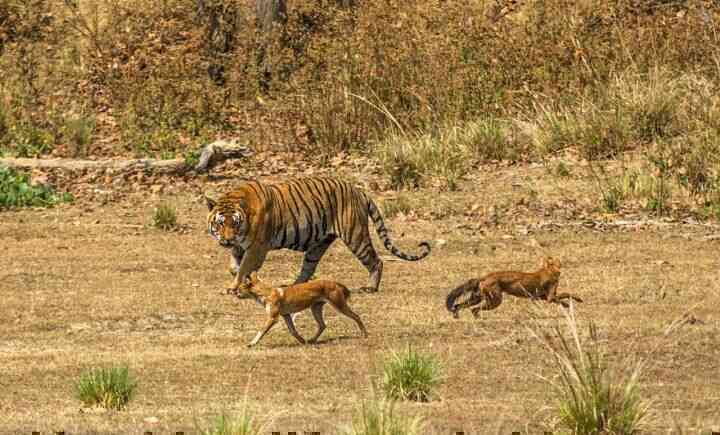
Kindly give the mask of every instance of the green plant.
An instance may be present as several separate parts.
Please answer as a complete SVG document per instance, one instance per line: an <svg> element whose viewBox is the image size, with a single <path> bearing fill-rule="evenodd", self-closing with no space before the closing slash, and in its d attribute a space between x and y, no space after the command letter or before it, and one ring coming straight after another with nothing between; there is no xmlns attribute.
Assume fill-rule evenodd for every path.
<svg viewBox="0 0 720 435"><path fill-rule="evenodd" d="M621 206L623 197L622 192L617 186L611 186L603 191L602 202L605 210L612 213L618 212Z"/></svg>
<svg viewBox="0 0 720 435"><path fill-rule="evenodd" d="M386 398L393 400L409 400L421 402L431 401L435 394L434 390L442 381L442 366L435 355L424 355L408 347L405 351L392 353L383 365L382 386Z"/></svg>
<svg viewBox="0 0 720 435"><path fill-rule="evenodd" d="M556 381L549 381L553 387L557 406L557 425L577 435L621 434L633 434L640 430L649 415L649 405L641 396L639 390L639 380L643 366L642 362L627 364L630 368L623 371L611 370L606 353L601 347L596 326L591 322L589 326L589 342L584 342L579 333L577 323L572 309L565 313L566 323L570 333L569 339L557 324L549 332L538 325L534 332L551 356L558 374Z"/></svg>
<svg viewBox="0 0 720 435"><path fill-rule="evenodd" d="M156 228L168 231L173 229L177 227L177 212L175 207L171 205L162 203L155 208L152 220L152 225Z"/></svg>
<svg viewBox="0 0 720 435"><path fill-rule="evenodd" d="M555 167L554 171L553 171L556 176L563 177L563 178L568 177L571 175L571 171L568 165L561 161L559 161Z"/></svg>
<svg viewBox="0 0 720 435"><path fill-rule="evenodd" d="M66 140L73 148L73 155L76 157L87 157L88 147L92 142L93 135L96 124L94 117L80 116L66 120L64 127L64 136Z"/></svg>
<svg viewBox="0 0 720 435"><path fill-rule="evenodd" d="M200 156L200 152L198 151L190 151L186 153L185 152L184 158L185 164L187 167L194 168L199 162Z"/></svg>
<svg viewBox="0 0 720 435"><path fill-rule="evenodd" d="M363 402L353 417L351 425L341 432L345 435L419 435L423 433L424 423L421 417L410 418L399 415L395 412L395 402L388 400L378 400L376 399L369 402Z"/></svg>
<svg viewBox="0 0 720 435"><path fill-rule="evenodd" d="M33 206L48 207L60 202L69 202L73 200L72 194L67 193L58 194L51 187L41 184L37 185L33 185L30 180L30 176L19 172L12 168L0 166L0 208L23 207Z"/></svg>
<svg viewBox="0 0 720 435"><path fill-rule="evenodd" d="M87 406L100 406L107 409L121 410L125 407L134 395L137 384L134 379L130 376L128 366L121 367L99 368L90 369L82 374L76 385L76 394L80 401Z"/></svg>
<svg viewBox="0 0 720 435"><path fill-rule="evenodd" d="M38 157L51 151L54 143L54 138L52 134L36 126L29 122L22 122L15 125L11 129L11 133L13 138L15 154L19 157L34 158Z"/></svg>

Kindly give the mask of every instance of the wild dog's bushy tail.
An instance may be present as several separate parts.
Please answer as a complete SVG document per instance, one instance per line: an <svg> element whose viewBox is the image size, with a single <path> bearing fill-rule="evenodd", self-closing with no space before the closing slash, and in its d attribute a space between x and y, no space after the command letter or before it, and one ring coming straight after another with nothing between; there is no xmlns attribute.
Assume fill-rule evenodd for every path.
<svg viewBox="0 0 720 435"><path fill-rule="evenodd" d="M462 296L466 293L470 293L477 289L479 284L479 279L471 279L459 286L452 290L448 295L446 299L446 307L449 312L454 313L456 310L456 301Z"/></svg>
<svg viewBox="0 0 720 435"><path fill-rule="evenodd" d="M423 252L417 255L411 255L403 252L395 246L387 234L388 232L382 216L373 200L366 196L369 214L376 228L376 232L383 243L385 248L394 255L406 261L417 261L422 259L429 255L431 250L429 243L424 241L419 244L419 247L423 248Z"/></svg>

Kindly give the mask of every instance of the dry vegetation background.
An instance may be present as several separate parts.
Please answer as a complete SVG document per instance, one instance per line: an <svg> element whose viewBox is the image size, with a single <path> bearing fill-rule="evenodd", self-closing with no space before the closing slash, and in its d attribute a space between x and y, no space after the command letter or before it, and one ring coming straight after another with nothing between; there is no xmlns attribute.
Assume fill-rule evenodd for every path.
<svg viewBox="0 0 720 435"><path fill-rule="evenodd" d="M556 254L566 266L561 287L587 299L578 315L597 321L613 363L630 354L651 359L642 382L643 394L655 401L650 433L695 433L718 424L718 279L717 248L720 195L720 5L714 0L546 0L500 1L301 0L289 2L285 18L263 33L256 23L254 0L0 0L0 155L88 158L140 156L196 159L198 146L218 138L238 138L259 152L254 158L221 165L212 176L173 178L144 174L35 172L35 179L75 194L76 204L50 210L3 211L0 215L0 275L4 300L0 308L0 353L7 369L0 381L0 432L43 430L111 431L193 429L196 419L235 409L246 395L259 416L272 409L285 412L273 429L329 431L349 418L359 399L367 397L378 356L409 343L441 357L448 373L437 402L402 405L402 413L427 416L439 434L462 429L479 433L540 432L551 415L547 384L536 375L551 375L540 346L526 331L527 304L509 301L483 319L452 321L441 305L447 290L468 275L498 268L532 269L540 253ZM416 264L387 262L382 292L352 301L371 332L369 341L356 340L354 326L330 316L325 344L300 349L279 326L253 353L241 348L261 322L262 310L216 295L227 279L225 254L204 234L202 191L227 189L241 179L291 176L319 172L345 175L374 193L403 248L429 238L438 245L429 260ZM83 411L72 395L72 382L83 368L126 360L139 376L141 392L126 412L106 414ZM338 245L320 265L320 276L363 283L366 272ZM263 270L269 280L288 282L301 264L298 255L276 252ZM180 229L167 233L150 227L152 209L163 199L177 204ZM543 314L542 322L554 323L560 316L553 308ZM677 318L678 334L664 335Z"/></svg>
<svg viewBox="0 0 720 435"><path fill-rule="evenodd" d="M612 157L628 149L647 151L646 190L658 190L650 207L664 208L665 194L651 177L658 174L676 181L708 215L718 215L718 149L720 62L717 2L664 0L555 0L440 2L375 1L341 2L326 0L293 2L275 25L256 26L255 2L228 0L62 0L3 0L0 4L0 147L7 155L28 156L44 155L88 157L128 155L193 158L198 145L220 136L238 137L262 149L305 151L327 155L348 150L367 151L380 160L396 186L420 186L431 176L452 190L460 177L477 163L490 160L536 160L568 150L589 160ZM627 197L635 188L631 179L604 185L604 196Z"/></svg>

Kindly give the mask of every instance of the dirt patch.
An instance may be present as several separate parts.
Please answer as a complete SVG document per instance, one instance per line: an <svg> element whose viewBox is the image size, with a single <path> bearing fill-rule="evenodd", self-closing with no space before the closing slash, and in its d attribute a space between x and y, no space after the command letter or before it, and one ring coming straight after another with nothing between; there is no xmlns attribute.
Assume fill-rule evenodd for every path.
<svg viewBox="0 0 720 435"><path fill-rule="evenodd" d="M239 408L245 399L261 414L277 414L271 430L320 430L326 433L349 420L360 399L370 396L378 359L386 352L409 345L441 356L448 376L439 391L440 399L425 405L401 404L400 411L426 416L438 434L464 429L467 433L538 431L551 414L550 390L540 376L552 376L545 353L526 328L531 314L528 301L509 298L497 309L476 320L465 313L454 321L442 306L448 289L471 276L495 269L532 269L546 252L562 259L564 267L560 290L574 292L587 302L577 307L580 322L595 320L614 360L620 361L629 354L653 355L642 382L643 393L654 401L657 429L707 427L720 422L720 381L715 375L720 348L718 241L709 237L718 232L715 226L679 220L599 218L582 206L574 213L563 193L571 188L540 189L540 194L527 195L521 180L533 180L544 187L542 167L479 173L457 193L409 192L415 206L387 222L398 245L409 248L426 239L436 246L430 258L417 263L387 260L380 293L353 296L351 303L368 327L370 339L360 339L355 325L328 309L328 327L319 345L302 347L279 325L252 351L245 348L265 317L262 309L248 301L238 301L218 293L229 281L227 254L204 233L205 207L197 198L200 189L224 189L232 180L199 186L197 191L168 195L126 195L101 207L89 199L53 209L4 212L0 216L0 275L3 299L0 323L3 366L0 433L64 430L68 433L126 433L192 430L196 420ZM140 381L139 393L126 412L87 413L73 396L73 382L86 367L127 362ZM342 244L335 244L320 264L317 276L341 280L352 288L366 284L367 273ZM291 282L302 265L299 253L271 252L260 276L277 284ZM164 232L148 227L152 206L161 200L176 203L183 232ZM298 319L300 332L307 336L315 330L310 315L304 314ZM560 308L545 308L541 321L550 324L562 318ZM663 333L674 320L685 319L670 336ZM442 215L432 211L448 203L455 212ZM398 194L375 192L378 202ZM147 417L157 417L157 424L143 422Z"/></svg>

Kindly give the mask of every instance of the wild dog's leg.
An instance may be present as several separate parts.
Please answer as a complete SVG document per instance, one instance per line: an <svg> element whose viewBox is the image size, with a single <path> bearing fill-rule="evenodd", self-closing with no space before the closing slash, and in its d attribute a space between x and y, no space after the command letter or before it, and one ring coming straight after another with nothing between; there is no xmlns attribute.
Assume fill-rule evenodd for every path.
<svg viewBox="0 0 720 435"><path fill-rule="evenodd" d="M336 302L331 302L334 308L338 310L339 312L352 319L356 322L358 326L362 333L363 337L367 337L368 335L367 331L363 323L360 318L356 313L352 311L345 300L343 300Z"/></svg>
<svg viewBox="0 0 720 435"><path fill-rule="evenodd" d="M267 255L268 251L262 248L250 248L245 253L243 257L237 274L236 274L231 287L227 292L234 292L242 285L244 278L248 277L252 271L257 271L261 267Z"/></svg>
<svg viewBox="0 0 720 435"><path fill-rule="evenodd" d="M545 298L546 301L551 303L555 302L556 296L556 292L559 282L558 280L555 280L550 283L549 283Z"/></svg>
<svg viewBox="0 0 720 435"><path fill-rule="evenodd" d="M305 340L304 339L297 331L294 325L292 317L290 314L285 314L284 313L283 318L287 326L290 333L297 339L300 344L305 344Z"/></svg>
<svg viewBox="0 0 720 435"><path fill-rule="evenodd" d="M319 262L327 250L337 237L333 235L331 235L310 248L305 252L302 265L301 270L295 282L295 284L306 282L313 276Z"/></svg>
<svg viewBox="0 0 720 435"><path fill-rule="evenodd" d="M582 299L571 294L567 293L557 293L552 301L547 301L550 302L557 303L561 305L566 308L569 308L569 304L564 300L566 299L571 299L577 302L583 303Z"/></svg>
<svg viewBox="0 0 720 435"><path fill-rule="evenodd" d="M324 321L323 314L324 302L312 305L311 310L314 317L318 326L318 329L314 337L309 340L309 343L315 343L319 338L326 328L326 325Z"/></svg>
<svg viewBox="0 0 720 435"><path fill-rule="evenodd" d="M234 246L231 250L230 265L230 272L233 277L238 273L245 251L244 249L238 246Z"/></svg>
<svg viewBox="0 0 720 435"><path fill-rule="evenodd" d="M246 347L251 347L257 344L268 331L276 324L278 320L278 316L274 315L267 320L262 330L258 332L254 339Z"/></svg>

